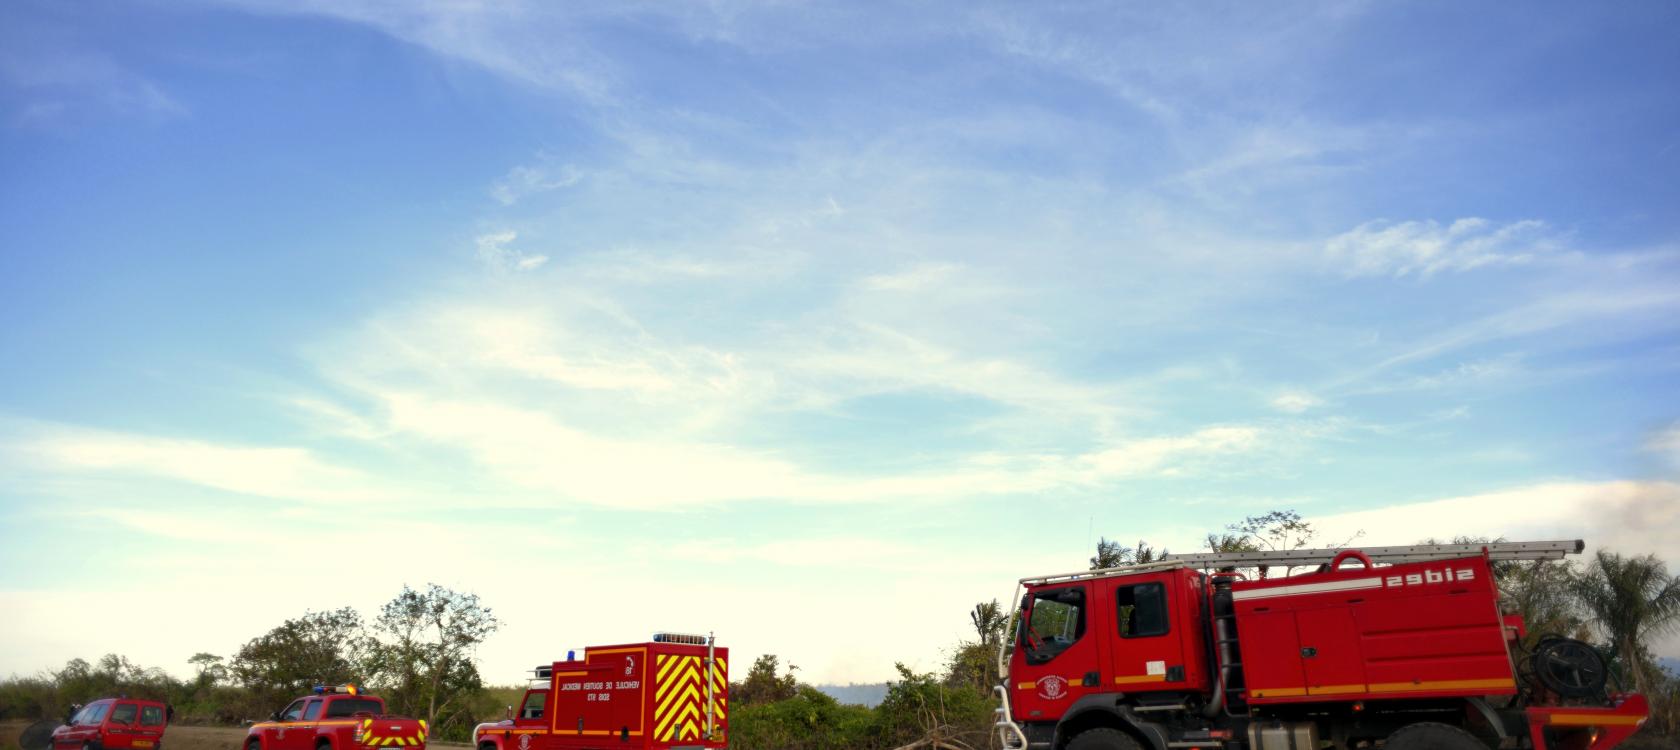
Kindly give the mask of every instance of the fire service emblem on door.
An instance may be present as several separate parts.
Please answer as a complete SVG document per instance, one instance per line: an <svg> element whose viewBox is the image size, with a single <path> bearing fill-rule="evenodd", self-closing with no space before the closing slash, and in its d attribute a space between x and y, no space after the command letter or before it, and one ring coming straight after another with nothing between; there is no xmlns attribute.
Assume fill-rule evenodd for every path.
<svg viewBox="0 0 1680 750"><path fill-rule="evenodd" d="M1055 675L1049 675L1039 679L1036 683L1039 697L1049 700L1058 700L1066 697L1068 682L1065 678Z"/></svg>

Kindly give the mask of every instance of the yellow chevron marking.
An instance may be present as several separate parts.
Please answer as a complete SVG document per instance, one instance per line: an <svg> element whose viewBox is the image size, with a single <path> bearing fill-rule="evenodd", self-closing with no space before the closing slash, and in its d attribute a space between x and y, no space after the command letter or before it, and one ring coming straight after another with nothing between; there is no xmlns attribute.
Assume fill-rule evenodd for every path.
<svg viewBox="0 0 1680 750"><path fill-rule="evenodd" d="M660 660L658 666L658 678L662 683L671 669L673 667L681 661L681 657L666 655L660 655Z"/></svg>
<svg viewBox="0 0 1680 750"><path fill-rule="evenodd" d="M673 720L680 720L684 715L698 712L698 706L688 700L688 696L693 695L695 691L691 686L683 697L681 707L677 710L668 714L660 721L656 722L655 736L663 736L663 732Z"/></svg>
<svg viewBox="0 0 1680 750"><path fill-rule="evenodd" d="M674 685L678 685L692 681L699 681L698 666L698 658L692 657L676 660L675 667L661 685L660 690L667 691Z"/></svg>

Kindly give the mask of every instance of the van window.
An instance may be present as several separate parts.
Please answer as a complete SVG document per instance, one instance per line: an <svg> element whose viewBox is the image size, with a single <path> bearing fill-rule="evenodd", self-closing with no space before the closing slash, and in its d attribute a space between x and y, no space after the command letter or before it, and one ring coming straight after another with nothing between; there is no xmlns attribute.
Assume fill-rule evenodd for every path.
<svg viewBox="0 0 1680 750"><path fill-rule="evenodd" d="M91 705L86 711L87 715L83 719L81 723L90 725L100 723L108 712L111 704L107 703Z"/></svg>
<svg viewBox="0 0 1680 750"><path fill-rule="evenodd" d="M1122 586L1116 589L1117 617L1120 635L1125 638L1153 637L1169 633L1167 606L1164 584L1158 582Z"/></svg>
<svg viewBox="0 0 1680 750"><path fill-rule="evenodd" d="M147 705L141 708L141 724L147 726L157 726L164 724L164 712L162 708L158 706Z"/></svg>
<svg viewBox="0 0 1680 750"><path fill-rule="evenodd" d="M120 725L128 725L133 724L138 713L138 707L132 703L117 704L111 715L110 723Z"/></svg>
<svg viewBox="0 0 1680 750"><path fill-rule="evenodd" d="M1029 664L1044 664L1069 648L1083 636L1085 629L1084 606L1084 587L1065 587L1036 592L1028 596L1026 620L1021 628L1021 644Z"/></svg>
<svg viewBox="0 0 1680 750"><path fill-rule="evenodd" d="M339 718L352 716L358 713L380 714L383 710L383 706L378 700L362 698L346 697L341 697L330 700L326 713L326 718Z"/></svg>
<svg viewBox="0 0 1680 750"><path fill-rule="evenodd" d="M296 721L300 719L306 701L301 698L288 706L282 713L280 719L282 721Z"/></svg>
<svg viewBox="0 0 1680 750"><path fill-rule="evenodd" d="M520 718L533 719L543 718L547 695L547 691L537 691L527 695L520 713Z"/></svg>
<svg viewBox="0 0 1680 750"><path fill-rule="evenodd" d="M303 720L308 721L316 720L320 717L323 701L319 700L312 700L308 705L303 716Z"/></svg>

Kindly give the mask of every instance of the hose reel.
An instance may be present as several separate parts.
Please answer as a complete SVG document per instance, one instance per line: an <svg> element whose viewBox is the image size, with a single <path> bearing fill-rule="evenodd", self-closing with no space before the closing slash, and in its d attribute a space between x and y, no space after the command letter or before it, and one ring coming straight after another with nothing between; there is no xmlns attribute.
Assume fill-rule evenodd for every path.
<svg viewBox="0 0 1680 750"><path fill-rule="evenodd" d="M1607 665L1601 654L1589 644L1574 639L1548 635L1537 644L1530 659L1530 667L1534 677L1544 688L1564 698L1585 699L1603 695L1608 677Z"/></svg>

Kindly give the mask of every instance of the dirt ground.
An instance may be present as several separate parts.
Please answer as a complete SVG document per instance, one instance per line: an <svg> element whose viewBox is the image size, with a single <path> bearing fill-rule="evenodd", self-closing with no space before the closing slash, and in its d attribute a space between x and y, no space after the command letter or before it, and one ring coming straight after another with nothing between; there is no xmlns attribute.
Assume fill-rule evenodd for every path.
<svg viewBox="0 0 1680 750"><path fill-rule="evenodd" d="M168 727L164 737L163 747L167 750L239 750L247 730L243 727L225 727L189 726L176 724ZM31 723L26 721L0 721L0 750L21 750L17 741L19 734ZM435 742L428 743L428 747L457 749L470 747L464 744Z"/></svg>

